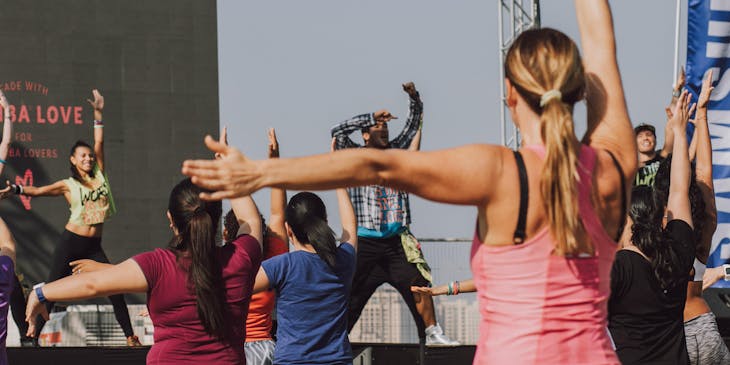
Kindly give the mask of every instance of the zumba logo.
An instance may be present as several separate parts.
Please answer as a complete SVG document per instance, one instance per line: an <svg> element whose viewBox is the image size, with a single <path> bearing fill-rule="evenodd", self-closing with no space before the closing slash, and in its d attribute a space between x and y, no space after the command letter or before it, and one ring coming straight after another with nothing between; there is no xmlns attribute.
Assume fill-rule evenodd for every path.
<svg viewBox="0 0 730 365"><path fill-rule="evenodd" d="M30 169L26 169L23 177L22 178L16 175L15 184L25 186L33 186L33 174ZM21 201L23 205L26 210L31 210L31 205L30 203L31 197L26 195L19 195Z"/></svg>

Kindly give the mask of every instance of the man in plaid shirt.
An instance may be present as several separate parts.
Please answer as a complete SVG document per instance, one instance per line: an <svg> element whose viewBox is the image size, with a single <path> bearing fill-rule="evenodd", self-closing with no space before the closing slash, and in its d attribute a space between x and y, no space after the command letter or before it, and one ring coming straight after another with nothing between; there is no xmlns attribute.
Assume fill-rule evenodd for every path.
<svg viewBox="0 0 730 365"><path fill-rule="evenodd" d="M349 309L349 331L354 326L368 300L376 289L384 283L388 283L399 291L415 320L420 338L426 338L426 345L459 345L445 336L441 327L436 321L432 297L411 293L410 286L430 286L430 272L426 272L427 278L419 269L418 265L409 261L407 257L414 257L414 249L424 265L420 249L409 248L411 255L407 255L402 242L402 236L409 235L410 213L408 193L378 185L348 188L358 222L358 239L360 243L357 255L357 267L353 281ZM358 115L333 127L331 133L335 141L335 149L356 148L360 147L385 149L389 148L412 149L417 150L420 144L420 132L422 120L422 102L413 82L402 85L410 100L410 112L404 129L395 139L389 140L388 121L397 118L384 109L374 113ZM364 142L364 146L357 144L348 137L356 131L360 131Z"/></svg>

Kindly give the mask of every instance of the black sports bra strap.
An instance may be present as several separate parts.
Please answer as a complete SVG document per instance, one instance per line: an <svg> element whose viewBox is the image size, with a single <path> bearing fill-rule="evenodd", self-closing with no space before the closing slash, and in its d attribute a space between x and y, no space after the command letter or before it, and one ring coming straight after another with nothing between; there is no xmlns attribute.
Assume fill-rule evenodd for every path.
<svg viewBox="0 0 730 365"><path fill-rule="evenodd" d="M518 222L514 233L513 240L514 244L520 244L525 241L526 233L526 227L527 211L529 199L529 188L527 176L527 172L522 155L519 151L514 151L517 166L519 175L520 193L520 200Z"/></svg>
<svg viewBox="0 0 730 365"><path fill-rule="evenodd" d="M614 155L609 151L607 151L611 158L620 176L621 180L621 205L623 214L620 222L620 226L615 240L618 242L622 235L625 226L627 213L627 201L626 188L625 177L622 169L619 163Z"/></svg>

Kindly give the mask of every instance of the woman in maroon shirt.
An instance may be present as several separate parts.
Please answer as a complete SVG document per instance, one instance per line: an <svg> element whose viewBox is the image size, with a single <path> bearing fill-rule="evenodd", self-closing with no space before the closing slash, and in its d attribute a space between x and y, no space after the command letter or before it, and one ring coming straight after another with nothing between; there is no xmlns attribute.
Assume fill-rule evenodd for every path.
<svg viewBox="0 0 730 365"><path fill-rule="evenodd" d="M222 209L220 202L204 202L199 197L201 191L186 178L172 189L167 214L174 235L168 247L141 254L109 268L67 277L37 288L29 296L25 319L30 323L28 335L34 334L35 319L38 314L47 316L43 301L65 301L132 292L146 292L148 296L148 310L155 327L155 343L147 357L147 364L180 364L185 363L246 364L242 345L245 339L245 319L256 273L261 261L261 222L259 213L252 199L248 197L232 200L231 205L236 215L248 224L241 224L238 238L228 245L216 247L215 236Z"/></svg>

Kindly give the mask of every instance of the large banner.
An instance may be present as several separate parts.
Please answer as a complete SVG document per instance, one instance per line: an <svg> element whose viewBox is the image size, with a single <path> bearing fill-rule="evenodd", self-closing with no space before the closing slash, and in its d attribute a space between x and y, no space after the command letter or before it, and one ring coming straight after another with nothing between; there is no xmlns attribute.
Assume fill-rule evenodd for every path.
<svg viewBox="0 0 730 365"><path fill-rule="evenodd" d="M689 0L687 58L686 66L688 87L696 96L699 92L702 80L706 72L712 68L715 86L709 105L708 119L713 151L713 174L718 215L718 227L713 239L707 267L715 267L730 262L730 99L728 95L730 91L730 59L730 0ZM730 282L720 281L717 286L730 287Z"/></svg>
<svg viewBox="0 0 730 365"><path fill-rule="evenodd" d="M24 185L46 185L70 177L69 154L71 146L79 139L93 145L93 113L87 102L93 88L98 88L105 97L104 120L105 166L118 211L104 226L102 245L112 262L119 262L135 254L166 246L172 234L165 214L170 190L182 178L181 163L186 158L211 156L202 143L205 134L218 135L218 74L216 1L180 0L130 1L58 0L51 1L3 2L0 13L0 86L10 101L9 115L14 128L10 149L0 185L5 186L5 180ZM0 215L8 224L18 243L18 270L29 284L46 281L56 245L69 217L69 205L63 197L12 197L0 203Z"/></svg>

